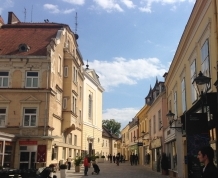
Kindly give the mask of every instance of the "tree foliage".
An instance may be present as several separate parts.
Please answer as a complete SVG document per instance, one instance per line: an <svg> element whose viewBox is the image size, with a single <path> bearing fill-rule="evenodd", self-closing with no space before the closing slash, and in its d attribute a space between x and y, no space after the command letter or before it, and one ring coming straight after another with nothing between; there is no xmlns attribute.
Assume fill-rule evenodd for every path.
<svg viewBox="0 0 218 178"><path fill-rule="evenodd" d="M111 120L102 120L102 122L103 126L104 126L109 130L111 134L113 134L117 136L119 136L120 133L121 123L117 122L113 119L109 119Z"/></svg>

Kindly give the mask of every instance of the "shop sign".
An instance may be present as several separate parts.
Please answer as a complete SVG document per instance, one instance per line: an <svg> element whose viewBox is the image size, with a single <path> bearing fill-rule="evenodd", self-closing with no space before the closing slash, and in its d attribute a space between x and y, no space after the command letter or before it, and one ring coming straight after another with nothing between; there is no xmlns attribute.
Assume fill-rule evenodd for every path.
<svg viewBox="0 0 218 178"><path fill-rule="evenodd" d="M19 141L19 145L37 145L37 141L25 140L21 140L23 141Z"/></svg>
<svg viewBox="0 0 218 178"><path fill-rule="evenodd" d="M46 145L38 145L37 150L37 162L46 162Z"/></svg>
<svg viewBox="0 0 218 178"><path fill-rule="evenodd" d="M159 137L158 139L151 141L151 149L155 149L156 148L161 147L161 139Z"/></svg>

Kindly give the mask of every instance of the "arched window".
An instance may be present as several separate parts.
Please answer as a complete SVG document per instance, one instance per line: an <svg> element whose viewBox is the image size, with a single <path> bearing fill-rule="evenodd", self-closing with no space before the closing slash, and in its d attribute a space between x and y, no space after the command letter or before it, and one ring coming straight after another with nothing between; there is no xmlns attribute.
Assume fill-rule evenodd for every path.
<svg viewBox="0 0 218 178"><path fill-rule="evenodd" d="M89 95L89 103L88 101L89 105L88 107L89 111L88 109L88 115L89 119L92 119L92 97L93 96Z"/></svg>

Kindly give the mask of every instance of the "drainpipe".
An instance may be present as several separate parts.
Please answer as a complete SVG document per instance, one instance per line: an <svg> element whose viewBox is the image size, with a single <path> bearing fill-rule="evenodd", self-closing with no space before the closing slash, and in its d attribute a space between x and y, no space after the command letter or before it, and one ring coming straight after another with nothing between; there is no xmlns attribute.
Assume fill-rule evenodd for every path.
<svg viewBox="0 0 218 178"><path fill-rule="evenodd" d="M50 67L48 62L48 65L46 75L46 81L47 79L46 86L46 93L45 100L46 98L45 105L45 112L44 127L44 131L43 135L46 136L46 128L48 124L48 92L49 78L49 71Z"/></svg>

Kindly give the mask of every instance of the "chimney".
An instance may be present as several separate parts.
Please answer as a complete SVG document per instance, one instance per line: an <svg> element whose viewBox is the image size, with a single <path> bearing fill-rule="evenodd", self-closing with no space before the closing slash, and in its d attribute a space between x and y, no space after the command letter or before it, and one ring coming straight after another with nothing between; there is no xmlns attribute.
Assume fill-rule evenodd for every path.
<svg viewBox="0 0 218 178"><path fill-rule="evenodd" d="M13 12L8 12L8 24L14 24L20 22L20 21Z"/></svg>
<svg viewBox="0 0 218 178"><path fill-rule="evenodd" d="M2 17L1 16L0 14L0 28L3 24L4 26L4 21Z"/></svg>

